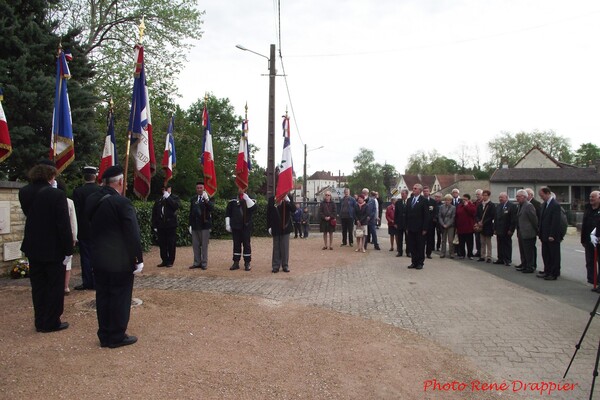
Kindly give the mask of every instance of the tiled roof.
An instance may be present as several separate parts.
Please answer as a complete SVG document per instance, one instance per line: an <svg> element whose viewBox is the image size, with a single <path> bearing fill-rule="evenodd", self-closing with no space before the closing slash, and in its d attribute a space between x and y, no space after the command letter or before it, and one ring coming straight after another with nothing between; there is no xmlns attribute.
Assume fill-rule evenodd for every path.
<svg viewBox="0 0 600 400"><path fill-rule="evenodd" d="M592 167L586 167L584 168L501 168L496 170L490 178L490 182L514 182L518 181L559 182L566 182L571 184L576 183L600 183L600 175L596 169Z"/></svg>

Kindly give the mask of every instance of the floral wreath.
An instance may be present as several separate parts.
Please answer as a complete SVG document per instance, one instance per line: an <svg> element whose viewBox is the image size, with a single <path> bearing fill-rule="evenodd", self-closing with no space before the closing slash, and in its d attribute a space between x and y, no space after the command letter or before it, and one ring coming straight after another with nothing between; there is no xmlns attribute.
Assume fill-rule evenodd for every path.
<svg viewBox="0 0 600 400"><path fill-rule="evenodd" d="M27 258L19 258L13 262L10 271L10 276L14 279L25 278L29 276L29 263Z"/></svg>

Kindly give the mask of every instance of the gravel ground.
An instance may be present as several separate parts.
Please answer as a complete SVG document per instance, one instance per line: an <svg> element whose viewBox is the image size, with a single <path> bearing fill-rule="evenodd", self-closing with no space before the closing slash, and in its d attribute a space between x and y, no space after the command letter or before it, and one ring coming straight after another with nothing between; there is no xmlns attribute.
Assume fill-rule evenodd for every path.
<svg viewBox="0 0 600 400"><path fill-rule="evenodd" d="M140 338L135 345L117 349L100 348L96 335L97 323L94 311L86 307L94 297L92 292L74 292L66 298L64 320L72 324L68 330L47 334L35 333L30 289L21 282L0 284L0 314L4 327L0 334L0 398L13 399L71 398L88 399L108 398L155 399L163 398L192 399L292 399L349 399L500 398L496 393L472 393L458 391L424 392L424 382L435 377L439 382L492 380L466 359L418 335L383 323L312 307L260 298L210 293L144 289L134 289L134 297L143 299L143 304L133 308L128 332ZM209 270L187 270L192 261L191 248L180 248L174 268L155 268L159 260L156 248L146 254L144 274L180 275L199 274L245 279L272 278L270 263L271 242L266 238L253 238L253 271L228 271L231 260L231 241L213 241L210 245ZM277 279L292 279L325 268L338 267L358 262L365 256L348 250L321 251L321 239L314 235L306 240L294 239L290 274L278 273ZM79 283L77 259L72 283Z"/></svg>

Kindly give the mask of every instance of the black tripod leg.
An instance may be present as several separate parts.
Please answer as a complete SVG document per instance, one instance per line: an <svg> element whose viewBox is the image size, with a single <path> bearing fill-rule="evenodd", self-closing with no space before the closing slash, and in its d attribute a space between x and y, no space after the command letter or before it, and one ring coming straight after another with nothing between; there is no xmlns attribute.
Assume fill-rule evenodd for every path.
<svg viewBox="0 0 600 400"><path fill-rule="evenodd" d="M593 319L597 312L597 310L600 304L600 295L593 310L590 314L590 318L585 328L579 341L576 345L576 349L566 370L563 376L563 379L565 379L569 370L580 347L590 326ZM597 364L596 366L596 372L597 370ZM600 344L599 346L599 351L600 349Z"/></svg>
<svg viewBox="0 0 600 400"><path fill-rule="evenodd" d="M598 367L600 360L600 341L598 345L597 355L596 359L593 373L593 377L591 385L589 400L592 400L594 391L595 381L598 375Z"/></svg>

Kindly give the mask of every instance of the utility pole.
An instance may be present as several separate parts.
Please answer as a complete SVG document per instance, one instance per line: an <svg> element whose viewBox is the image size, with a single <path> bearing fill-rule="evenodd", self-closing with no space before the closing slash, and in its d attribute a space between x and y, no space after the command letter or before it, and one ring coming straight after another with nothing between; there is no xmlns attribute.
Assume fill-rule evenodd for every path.
<svg viewBox="0 0 600 400"><path fill-rule="evenodd" d="M302 193L303 201L307 201L307 196L306 198L307 190L306 192L307 180L307 144L304 144L304 159L303 180L303 186Z"/></svg>
<svg viewBox="0 0 600 400"><path fill-rule="evenodd" d="M269 71L269 100L268 123L268 152L267 175L267 198L274 195L275 191L275 149L274 151L275 143L275 81L276 73L275 44L270 44Z"/></svg>

